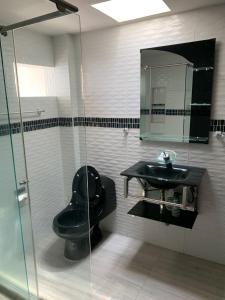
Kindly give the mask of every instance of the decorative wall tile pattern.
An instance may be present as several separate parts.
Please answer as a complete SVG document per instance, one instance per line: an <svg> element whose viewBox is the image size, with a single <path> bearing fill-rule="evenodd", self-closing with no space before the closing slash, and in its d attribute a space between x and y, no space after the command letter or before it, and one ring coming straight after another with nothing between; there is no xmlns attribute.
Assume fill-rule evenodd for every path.
<svg viewBox="0 0 225 300"><path fill-rule="evenodd" d="M58 125L64 127L72 127L73 122L73 118L60 117L58 120Z"/></svg>
<svg viewBox="0 0 225 300"><path fill-rule="evenodd" d="M168 248L225 264L225 250L224 217L225 212L224 197L224 140L218 139L211 134L209 145L158 142L142 142L138 139L139 130L131 129L126 137L120 129L91 127L87 127L87 149L88 163L96 167L101 174L105 174L116 181L118 208L103 224L106 229ZM214 84L213 91L211 121L211 130L224 130L223 120L225 120L225 79L224 75L225 61L225 38L224 34L225 26L225 5L221 5L154 19L96 31L83 33L84 91L86 115L99 117L140 118L140 49L156 47L213 38L217 39ZM133 197L124 200L123 189L123 180L119 173L139 160L154 161L160 149L170 149L177 152L177 164L192 165L207 168L207 173L201 187L199 209L199 215L194 226L193 230L187 230L136 217L127 216L127 212L137 203L138 199Z"/></svg>
<svg viewBox="0 0 225 300"><path fill-rule="evenodd" d="M214 132L219 131L225 132L225 120L211 120L210 125L210 131Z"/></svg>
<svg viewBox="0 0 225 300"><path fill-rule="evenodd" d="M86 126L91 127L89 126L98 127L119 128L139 128L140 119L138 118L106 118L86 117L77 117L79 118L74 118L74 126Z"/></svg>
<svg viewBox="0 0 225 300"><path fill-rule="evenodd" d="M165 109L159 108L161 109L151 109L151 114L154 115L175 115L173 116L180 115L189 115L191 114L191 110L175 109ZM142 115L146 115L150 114L150 110L146 109L142 109L141 112Z"/></svg>
<svg viewBox="0 0 225 300"><path fill-rule="evenodd" d="M24 132L29 132L31 131L45 129L59 126L59 118L51 118L47 119L42 119L29 121L25 121L23 122L23 126ZM21 129L21 127L20 122L14 122L16 123L11 123L10 126L6 124L0 125L0 136L7 135L11 131L12 134L20 133Z"/></svg>
<svg viewBox="0 0 225 300"><path fill-rule="evenodd" d="M84 117L69 118L63 117L58 118L53 118L28 121L23 122L24 132L27 132L37 130L45 129L59 126L60 127L84 126L91 127L95 127L118 128L126 128L135 129L139 128L140 124L140 118L106 118ZM0 136L8 135L11 128L11 134L15 134L20 132L20 122L11 123L10 127L6 124L0 125ZM211 120L210 125L210 131L214 132L219 131L225 132L225 120Z"/></svg>

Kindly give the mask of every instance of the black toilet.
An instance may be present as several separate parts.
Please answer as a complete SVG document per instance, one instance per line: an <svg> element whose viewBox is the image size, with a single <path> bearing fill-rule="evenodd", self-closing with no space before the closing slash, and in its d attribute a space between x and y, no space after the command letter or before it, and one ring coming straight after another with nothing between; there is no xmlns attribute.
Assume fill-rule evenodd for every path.
<svg viewBox="0 0 225 300"><path fill-rule="evenodd" d="M53 229L57 235L65 240L65 247L64 254L66 258L73 260L78 260L85 257L89 254L89 232L90 234L90 239L92 248L101 240L102 234L98 223L116 209L116 197L115 184L113 180L105 176L100 176L96 169L90 166L82 166L77 172L74 177L72 187L72 198L68 206L58 214L55 217L53 221ZM88 182L88 190L87 187L87 180ZM88 198L89 200L89 206L88 203Z"/></svg>

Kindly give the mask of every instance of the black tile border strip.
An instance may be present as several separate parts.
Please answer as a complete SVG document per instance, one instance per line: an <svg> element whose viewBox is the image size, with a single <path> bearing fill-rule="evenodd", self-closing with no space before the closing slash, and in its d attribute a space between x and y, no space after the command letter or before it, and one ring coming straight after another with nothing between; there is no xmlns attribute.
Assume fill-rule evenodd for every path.
<svg viewBox="0 0 225 300"><path fill-rule="evenodd" d="M36 130L45 129L53 127L55 127L59 126L59 118L51 118L47 119L43 119L31 121L27 121L23 122L24 130L24 132L27 132Z"/></svg>
<svg viewBox="0 0 225 300"><path fill-rule="evenodd" d="M66 117L60 117L59 119L58 117L59 122L59 126L62 127L72 127L73 123L73 118L71 117L72 118Z"/></svg>
<svg viewBox="0 0 225 300"><path fill-rule="evenodd" d="M221 119L219 120L210 120L210 131L213 132L220 131L225 132L225 120Z"/></svg>
<svg viewBox="0 0 225 300"><path fill-rule="evenodd" d="M173 116L182 115L189 115L191 114L191 110L179 109L172 109L158 108L154 108L152 109L143 109L140 111L141 115L149 115L151 111L152 116L153 115L175 115Z"/></svg>
<svg viewBox="0 0 225 300"><path fill-rule="evenodd" d="M177 116L188 116L192 115L203 116L209 116L210 112L208 105L207 107L194 107L190 110L186 109L165 109L159 108L161 109L155 109L155 108L150 110L148 109L143 109L140 111L141 115L149 115L151 110L151 115L158 115Z"/></svg>
<svg viewBox="0 0 225 300"><path fill-rule="evenodd" d="M140 119L138 118L108 118L88 117L77 117L75 118L74 119L74 126L78 126L97 127L118 128L139 128L140 124Z"/></svg>
<svg viewBox="0 0 225 300"><path fill-rule="evenodd" d="M111 118L89 117L81 117L69 118L66 117L62 118L54 118L26 121L23 124L24 128L24 132L27 132L55 127L70 127L74 126L75 127L82 126L93 127L116 128L125 128L138 129L140 126L140 118ZM19 133L21 130L19 122L15 122L10 125L4 124L0 125L0 136L8 135L10 132L13 134ZM225 132L225 120L210 120L210 132L220 131Z"/></svg>
<svg viewBox="0 0 225 300"><path fill-rule="evenodd" d="M55 127L59 126L59 118L49 118L47 119L41 119L37 120L25 121L23 123L24 132L28 132L36 130L46 129L48 128ZM9 124L11 125L5 124L0 125L0 136L8 135L11 131L12 134L16 134L21 132L21 127L20 122L17 122L13 123Z"/></svg>

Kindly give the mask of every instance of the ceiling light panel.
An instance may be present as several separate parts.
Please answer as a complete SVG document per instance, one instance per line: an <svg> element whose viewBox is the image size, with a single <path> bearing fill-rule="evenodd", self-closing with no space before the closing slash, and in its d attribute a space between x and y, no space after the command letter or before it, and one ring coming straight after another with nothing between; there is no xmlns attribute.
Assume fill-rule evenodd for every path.
<svg viewBox="0 0 225 300"><path fill-rule="evenodd" d="M91 5L93 7L112 18L118 22L122 22L131 20L145 17L157 14L165 13L170 11L170 9L163 0L109 0L111 1L106 1L99 3Z"/></svg>

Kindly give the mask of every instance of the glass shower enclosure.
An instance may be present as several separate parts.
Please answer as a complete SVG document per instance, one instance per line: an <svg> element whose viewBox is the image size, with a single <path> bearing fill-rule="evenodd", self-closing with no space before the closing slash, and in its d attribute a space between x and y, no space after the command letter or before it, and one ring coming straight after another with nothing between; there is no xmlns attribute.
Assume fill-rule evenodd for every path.
<svg viewBox="0 0 225 300"><path fill-rule="evenodd" d="M90 255L81 261L73 262L66 260L63 254L65 241L57 236L52 229L53 218L68 205L72 195L72 183L74 175L79 168L86 165L85 127L78 125L79 121L84 118L84 106L82 101L81 52L80 20L78 15L60 16L60 22L65 18L71 18L74 23L76 34L63 33L59 35L50 34L56 20L43 21L41 27L34 25L27 25L15 30L9 30L6 35L0 35L1 48L0 66L0 183L0 299L38 299L53 300L91 299ZM89 219L88 198L85 213L86 221L89 227Z"/></svg>
<svg viewBox="0 0 225 300"><path fill-rule="evenodd" d="M20 158L20 176L24 179L19 182L17 176L15 165L15 152L23 154L22 133L18 133L18 140L16 149L14 148L12 138L13 129L10 123L9 104L7 96L6 81L3 62L2 42L0 50L0 104L0 147L1 151L0 160L0 190L1 194L0 201L0 254L1 258L0 263L0 294L6 295L10 298L15 298L19 295L26 299L38 299L37 287L34 257L33 254L33 242L32 229L28 201L28 192L26 168L23 155ZM30 258L28 262L27 255L30 254Z"/></svg>

